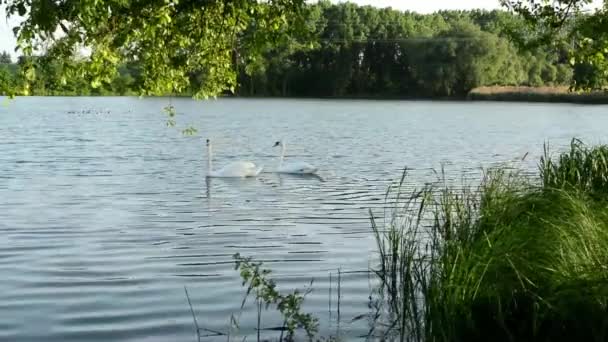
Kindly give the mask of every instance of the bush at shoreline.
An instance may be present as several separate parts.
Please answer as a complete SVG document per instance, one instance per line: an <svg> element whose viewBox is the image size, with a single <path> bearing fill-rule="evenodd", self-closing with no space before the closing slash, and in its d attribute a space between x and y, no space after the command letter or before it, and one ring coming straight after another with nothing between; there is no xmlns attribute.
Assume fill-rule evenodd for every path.
<svg viewBox="0 0 608 342"><path fill-rule="evenodd" d="M604 91L586 92L570 92L568 87L540 87L508 86L496 86L492 87L481 87L473 89L467 96L467 100L480 101L495 101L518 102L543 102L593 104L608 104L608 92Z"/></svg>

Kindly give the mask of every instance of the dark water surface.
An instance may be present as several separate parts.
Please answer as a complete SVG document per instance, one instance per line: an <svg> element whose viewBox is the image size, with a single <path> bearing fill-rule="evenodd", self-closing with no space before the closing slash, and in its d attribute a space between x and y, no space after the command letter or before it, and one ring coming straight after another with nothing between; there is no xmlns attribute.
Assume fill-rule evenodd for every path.
<svg viewBox="0 0 608 342"><path fill-rule="evenodd" d="M273 270L281 289L305 288L313 277L315 290L308 296L306 309L321 318L321 333L336 332L352 338L366 333L366 322L350 320L366 312L370 286L367 272L374 246L367 214L370 207L381 216L386 188L401 175L403 167L413 168L407 182L413 185L434 179L431 170L445 164L450 177L459 178L463 172L475 174L479 167L514 160L530 152L522 167L534 168L545 140L562 147L575 135L590 143L606 141L608 114L607 106L489 103L269 100L224 100L205 102L173 99L180 127L191 123L199 129L199 136L185 137L176 129L167 128L162 110L169 99L103 98L20 98L0 107L0 341L195 341L194 329L184 290L187 285L201 327L226 332L231 314L237 314L244 292L231 260L236 251L264 262ZM265 165L267 171L256 179L238 180L216 179L206 181L204 137L214 139L217 167L232 159L246 158ZM277 139L287 139L287 160L297 158L318 166L322 179L273 175L277 151L271 147ZM328 274L341 267L341 316L338 322L334 302L330 318ZM256 310L250 305L241 317L241 334L254 334ZM281 325L269 312L262 321L265 328ZM227 340L223 337L203 340Z"/></svg>

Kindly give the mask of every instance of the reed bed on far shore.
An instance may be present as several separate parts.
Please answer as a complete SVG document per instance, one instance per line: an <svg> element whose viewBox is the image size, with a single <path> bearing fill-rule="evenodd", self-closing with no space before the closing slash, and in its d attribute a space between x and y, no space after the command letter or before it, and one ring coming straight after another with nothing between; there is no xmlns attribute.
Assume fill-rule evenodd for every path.
<svg viewBox="0 0 608 342"><path fill-rule="evenodd" d="M537 87L515 86L489 86L476 88L470 91L467 97L468 100L489 101L502 101L525 102L547 102L570 103L593 104L608 104L608 91L580 92L569 91L568 87L561 86L551 87Z"/></svg>

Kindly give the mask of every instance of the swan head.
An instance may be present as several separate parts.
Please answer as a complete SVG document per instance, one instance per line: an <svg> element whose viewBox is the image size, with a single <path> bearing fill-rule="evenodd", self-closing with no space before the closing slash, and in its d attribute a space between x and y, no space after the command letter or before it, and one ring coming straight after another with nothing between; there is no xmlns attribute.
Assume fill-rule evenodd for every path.
<svg viewBox="0 0 608 342"><path fill-rule="evenodd" d="M282 145L281 141L277 141L273 146L273 147L277 147Z"/></svg>

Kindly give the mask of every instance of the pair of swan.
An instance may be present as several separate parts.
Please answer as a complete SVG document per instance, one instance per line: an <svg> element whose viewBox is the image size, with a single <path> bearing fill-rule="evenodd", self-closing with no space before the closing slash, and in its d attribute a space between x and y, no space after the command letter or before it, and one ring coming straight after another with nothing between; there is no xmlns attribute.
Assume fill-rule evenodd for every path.
<svg viewBox="0 0 608 342"><path fill-rule="evenodd" d="M220 178L233 178L256 177L262 172L263 167L258 167L255 163L248 161L238 161L232 162L218 170L213 170L212 160L213 158L213 152L211 143L209 139L206 140L207 148L207 160L208 172L207 177ZM299 161L284 163L284 159L286 148L284 141L277 141L273 147L281 146L281 152L279 164L276 173L299 174L316 174L317 168L305 162Z"/></svg>

